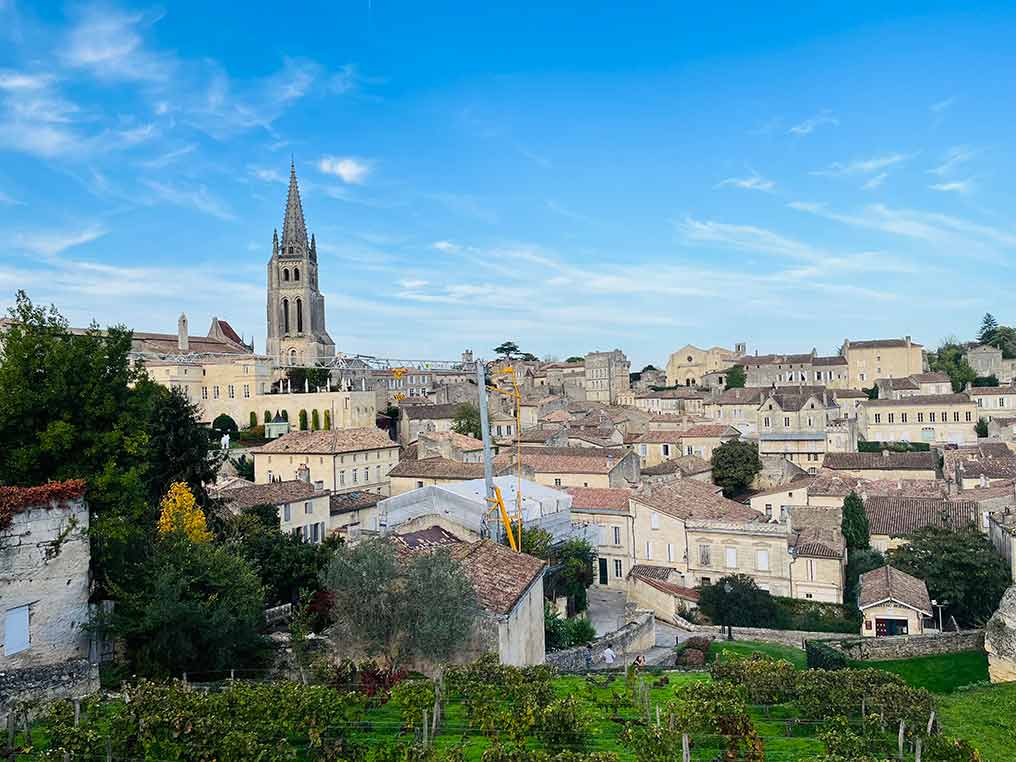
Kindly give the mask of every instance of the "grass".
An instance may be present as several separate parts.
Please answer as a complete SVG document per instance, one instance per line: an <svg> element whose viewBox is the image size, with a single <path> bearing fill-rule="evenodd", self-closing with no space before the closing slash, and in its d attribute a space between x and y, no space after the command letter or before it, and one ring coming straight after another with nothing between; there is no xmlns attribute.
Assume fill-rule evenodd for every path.
<svg viewBox="0 0 1016 762"><path fill-rule="evenodd" d="M1008 762L1016 757L1016 682L957 691L947 696L940 697L938 704L941 724L945 732L950 735L968 739L981 751L983 762Z"/></svg>
<svg viewBox="0 0 1016 762"><path fill-rule="evenodd" d="M988 681L987 660L986 655L979 651L963 652L889 661L856 661L849 664L850 668L857 669L871 668L883 670L900 675L909 685L926 689L939 694L948 694L954 692L958 687Z"/></svg>
<svg viewBox="0 0 1016 762"><path fill-rule="evenodd" d="M736 656L750 657L752 653L761 653L770 657L789 661L798 669L806 669L806 655L804 650L779 644L758 642L714 640L710 649L709 658L711 659L720 654Z"/></svg>

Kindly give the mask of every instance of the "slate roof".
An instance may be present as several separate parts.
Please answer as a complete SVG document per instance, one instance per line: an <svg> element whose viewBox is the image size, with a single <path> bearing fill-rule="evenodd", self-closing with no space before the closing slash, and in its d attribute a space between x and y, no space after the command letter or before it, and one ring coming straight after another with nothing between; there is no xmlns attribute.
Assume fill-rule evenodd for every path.
<svg viewBox="0 0 1016 762"><path fill-rule="evenodd" d="M832 470L936 470L938 466L938 458L936 453L932 451L924 452L892 452L887 450L877 453L863 453L857 452L827 453L823 462L823 467Z"/></svg>
<svg viewBox="0 0 1016 762"><path fill-rule="evenodd" d="M259 505L281 505L326 495L326 491L316 489L312 484L299 480L286 481L237 487L214 491L211 495L219 500L230 510L239 511Z"/></svg>
<svg viewBox="0 0 1016 762"><path fill-rule="evenodd" d="M627 489L613 488L568 487L564 489L573 497L571 506L572 510L608 510L624 512L628 511L631 491Z"/></svg>
<svg viewBox="0 0 1016 762"><path fill-rule="evenodd" d="M885 601L891 600L910 607L928 616L932 615L931 603L925 582L890 566L884 566L861 575L858 596L858 607L863 609Z"/></svg>
<svg viewBox="0 0 1016 762"><path fill-rule="evenodd" d="M290 432L263 445L254 450L254 454L335 454L385 448L397 448L398 444L391 439L385 431L372 427L367 428L339 429L328 431L302 431Z"/></svg>
<svg viewBox="0 0 1016 762"><path fill-rule="evenodd" d="M441 457L429 458L401 461L389 471L389 477L461 479L461 480L484 478L484 468L482 463L466 463Z"/></svg>
<svg viewBox="0 0 1016 762"><path fill-rule="evenodd" d="M720 493L720 487L693 480L682 479L668 484L649 489L645 487L632 495L633 499L640 503L660 512L682 520L695 519L720 520L734 522L762 521L762 517L758 512L742 504L725 498Z"/></svg>
<svg viewBox="0 0 1016 762"><path fill-rule="evenodd" d="M865 512L868 517L870 534L897 537L906 536L921 528L930 526L959 529L974 522L978 509L977 502L968 500L956 501L940 498L900 497L896 496L869 496L864 503Z"/></svg>
<svg viewBox="0 0 1016 762"><path fill-rule="evenodd" d="M330 515L334 516L368 508L375 506L383 497L376 494L363 491L354 491L348 493L330 495Z"/></svg>

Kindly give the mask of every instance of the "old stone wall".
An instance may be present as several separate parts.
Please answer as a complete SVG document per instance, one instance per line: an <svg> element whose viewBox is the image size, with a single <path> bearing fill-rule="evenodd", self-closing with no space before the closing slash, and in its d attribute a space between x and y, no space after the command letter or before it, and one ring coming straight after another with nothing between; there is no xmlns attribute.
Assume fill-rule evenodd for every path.
<svg viewBox="0 0 1016 762"><path fill-rule="evenodd" d="M984 630L967 630L966 631L915 635L838 639L828 639L828 645L841 652L851 660L883 661L983 649L985 640Z"/></svg>
<svg viewBox="0 0 1016 762"><path fill-rule="evenodd" d="M631 654L645 651L655 646L656 638L654 612L645 610L637 609L630 614L628 623L620 628L601 637L591 643L593 665L599 667L604 666L602 653L609 645L617 656L618 662L623 664L625 654ZM586 658L587 650L584 646L548 653L546 657L546 663L563 671L584 671L586 667Z"/></svg>
<svg viewBox="0 0 1016 762"><path fill-rule="evenodd" d="M737 640L776 643L792 647L803 648L805 640L839 640L844 638L844 633L815 632L791 630L781 630L762 628L738 627L734 626L732 630L733 638ZM718 639L726 637L726 628L713 625L691 625L687 628L694 632L714 636Z"/></svg>
<svg viewBox="0 0 1016 762"><path fill-rule="evenodd" d="M1010 586L1003 596L998 608L987 623L985 634L985 649L988 655L989 667L989 676L992 682L1007 682L1016 681L1016 586Z"/></svg>
<svg viewBox="0 0 1016 762"><path fill-rule="evenodd" d="M18 702L35 702L61 698L81 698L99 690L98 665L89 663L88 659L78 659L49 665L28 667L19 669L5 669L0 672L0 723L5 722L8 711Z"/></svg>

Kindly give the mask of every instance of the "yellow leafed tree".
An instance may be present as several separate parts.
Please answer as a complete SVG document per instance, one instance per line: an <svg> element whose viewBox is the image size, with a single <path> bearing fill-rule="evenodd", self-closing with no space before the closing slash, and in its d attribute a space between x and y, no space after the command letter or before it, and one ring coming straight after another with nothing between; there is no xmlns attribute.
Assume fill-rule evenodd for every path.
<svg viewBox="0 0 1016 762"><path fill-rule="evenodd" d="M197 503L187 484L183 482L177 482L172 484L170 488L160 503L161 513L158 524L159 533L166 534L178 530L183 531L186 536L194 542L208 542L213 537L207 527L204 513Z"/></svg>

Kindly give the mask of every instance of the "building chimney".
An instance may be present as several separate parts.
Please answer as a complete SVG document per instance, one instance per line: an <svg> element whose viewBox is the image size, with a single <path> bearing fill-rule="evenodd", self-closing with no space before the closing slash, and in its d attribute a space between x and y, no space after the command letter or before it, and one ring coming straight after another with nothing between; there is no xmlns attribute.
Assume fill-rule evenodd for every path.
<svg viewBox="0 0 1016 762"><path fill-rule="evenodd" d="M912 342L911 340L911 336L907 335L906 337L905 335L905 341L908 348L910 347Z"/></svg>
<svg viewBox="0 0 1016 762"><path fill-rule="evenodd" d="M180 351L185 352L189 351L189 345L188 322L185 313L182 312L178 320L178 347Z"/></svg>
<svg viewBox="0 0 1016 762"><path fill-rule="evenodd" d="M882 455L884 459L888 459L890 455L890 451L887 449L883 449L882 451Z"/></svg>
<svg viewBox="0 0 1016 762"><path fill-rule="evenodd" d="M302 463L297 470L297 479L306 483L310 483L310 470L306 463Z"/></svg>

